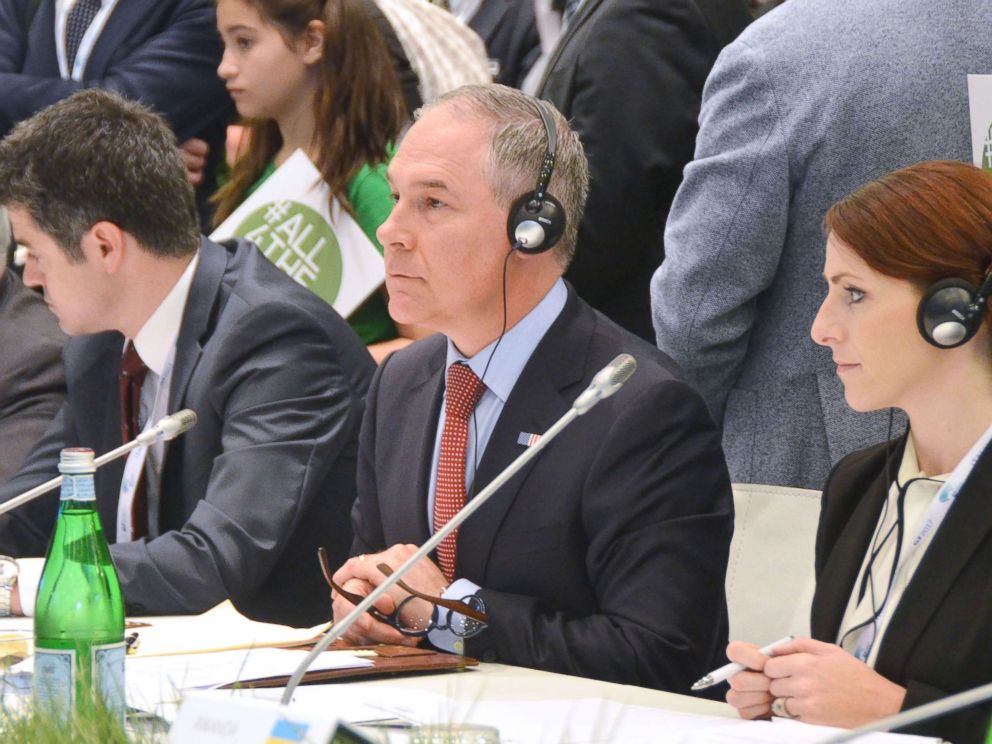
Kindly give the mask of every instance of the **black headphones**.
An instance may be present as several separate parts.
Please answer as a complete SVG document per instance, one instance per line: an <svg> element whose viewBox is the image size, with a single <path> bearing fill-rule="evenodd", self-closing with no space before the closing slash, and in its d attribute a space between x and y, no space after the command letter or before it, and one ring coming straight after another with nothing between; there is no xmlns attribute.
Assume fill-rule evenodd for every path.
<svg viewBox="0 0 992 744"><path fill-rule="evenodd" d="M978 332L985 314L987 300L992 292L992 267L990 267L978 289L970 282L958 277L947 278L933 284L924 293L919 304L917 314L917 325L922 337L933 346L945 349L955 348L966 343Z"/></svg>
<svg viewBox="0 0 992 744"><path fill-rule="evenodd" d="M514 249L526 254L538 254L550 249L562 238L566 225L565 211L560 202L546 191L552 176L556 158L557 132L552 115L543 101L532 99L546 131L547 147L535 190L518 198L510 208L507 227L509 239Z"/></svg>

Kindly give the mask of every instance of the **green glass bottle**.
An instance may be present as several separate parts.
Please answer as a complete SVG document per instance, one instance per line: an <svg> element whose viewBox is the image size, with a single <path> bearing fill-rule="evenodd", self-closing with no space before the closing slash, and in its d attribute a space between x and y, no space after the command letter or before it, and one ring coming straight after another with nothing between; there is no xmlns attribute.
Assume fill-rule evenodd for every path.
<svg viewBox="0 0 992 744"><path fill-rule="evenodd" d="M62 451L59 468L63 476L59 513L43 570L35 607L35 663L34 686L35 698L40 706L54 709L63 715L95 709L97 699L108 712L123 721L125 706L124 669L125 664L124 611L120 585L96 508L94 481L94 455L91 449L71 448Z"/></svg>

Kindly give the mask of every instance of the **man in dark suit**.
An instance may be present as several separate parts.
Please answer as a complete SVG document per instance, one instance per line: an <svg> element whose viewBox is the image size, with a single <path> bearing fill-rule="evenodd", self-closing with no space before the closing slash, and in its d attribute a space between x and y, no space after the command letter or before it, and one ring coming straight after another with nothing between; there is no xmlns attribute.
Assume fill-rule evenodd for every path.
<svg viewBox="0 0 992 744"><path fill-rule="evenodd" d="M315 549L323 544L344 559L351 536L347 518L354 496L355 459L362 402L374 365L359 339L330 307L280 272L251 244L235 241L220 246L198 236L193 195L170 131L160 117L107 91L91 90L74 95L19 125L0 145L0 200L9 210L17 240L28 249L24 281L39 288L70 338L64 355L68 386L68 401L19 474L0 491L0 503L54 475L61 448L80 445L104 453L173 410L191 407L200 418L193 431L172 442L143 449L96 472L97 505L121 582L127 611L136 614L198 613L229 597L244 614L269 621L309 626L329 617L331 599L322 591ZM54 521L58 497L53 493L0 519L0 551L25 556L43 555ZM14 604L30 610L31 583L23 570Z"/></svg>
<svg viewBox="0 0 992 744"><path fill-rule="evenodd" d="M40 296L24 287L16 273L9 269L0 269L0 350L0 434L0 485L10 479L51 422L61 405L65 394L65 379L61 356L64 339L55 319ZM6 254L6 243L0 235L0 252ZM0 220L6 223L6 214L0 209ZM0 227L0 233L6 232L6 227Z"/></svg>
<svg viewBox="0 0 992 744"><path fill-rule="evenodd" d="M359 497L353 513L355 554L334 576L343 589L363 594L385 578L375 566L384 561L395 568L451 516L459 501L480 490L566 411L598 370L622 351L634 355L639 368L623 389L571 426L437 549L438 562L423 560L406 576L406 584L430 595L469 600L488 613L488 626L462 644L463 619L441 615L429 635L432 645L494 661L682 692L719 658L727 628L723 585L733 520L730 487L716 431L699 396L681 381L669 359L588 307L560 277L571 255L588 176L580 143L561 115L546 105L547 130L532 98L503 86L463 87L428 107L401 144L388 172L398 202L378 234L385 248L391 314L398 320L422 324L442 332L389 357L373 382L359 446ZM561 202L565 233L556 246L554 223L541 240L523 226L530 254L509 248L506 217L521 194L529 204L552 126L557 128L557 160L548 192ZM380 603L384 613L400 609L397 626L424 631L432 607L395 588ZM351 640L417 643L390 625L363 615L347 637ZM340 595L334 605L337 620L353 607Z"/></svg>
<svg viewBox="0 0 992 744"><path fill-rule="evenodd" d="M103 87L149 106L166 117L181 143L195 137L208 143L209 151L198 189L198 204L206 211L206 201L216 188L213 173L223 154L224 133L232 106L216 70L221 58L221 43L216 31L215 6L213 0L0 0L0 138L19 121L83 88Z"/></svg>
<svg viewBox="0 0 992 744"><path fill-rule="evenodd" d="M555 104L577 130L588 156L591 180L589 197L579 231L575 258L565 275L581 297L621 326L654 343L649 286L650 278L664 257L664 227L686 163L692 159L704 82L721 49L735 38L750 20L746 0L584 0L567 25L550 60L537 95Z"/></svg>

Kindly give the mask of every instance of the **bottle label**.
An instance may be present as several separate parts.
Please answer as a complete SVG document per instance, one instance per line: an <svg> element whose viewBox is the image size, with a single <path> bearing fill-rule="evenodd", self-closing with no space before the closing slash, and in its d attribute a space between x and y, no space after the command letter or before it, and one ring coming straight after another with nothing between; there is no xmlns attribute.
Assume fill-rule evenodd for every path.
<svg viewBox="0 0 992 744"><path fill-rule="evenodd" d="M96 501L93 473L79 475L64 475L61 487L61 500L90 501Z"/></svg>
<svg viewBox="0 0 992 744"><path fill-rule="evenodd" d="M75 701L75 679L76 673L75 658L76 654L75 650L51 650L36 647L34 666L34 695L40 707L62 712L67 712L72 709Z"/></svg>
<svg viewBox="0 0 992 744"><path fill-rule="evenodd" d="M126 691L125 686L125 662L126 650L125 643L122 641L118 643L92 646L92 667L94 671L94 686L98 691L107 710L123 719L125 712Z"/></svg>

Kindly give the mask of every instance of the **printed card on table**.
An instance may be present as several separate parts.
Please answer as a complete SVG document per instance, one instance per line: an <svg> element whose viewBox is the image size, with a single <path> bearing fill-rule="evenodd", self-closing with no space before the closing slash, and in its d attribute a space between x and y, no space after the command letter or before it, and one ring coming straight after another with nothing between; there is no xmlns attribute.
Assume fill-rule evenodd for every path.
<svg viewBox="0 0 992 744"><path fill-rule="evenodd" d="M210 238L217 241L239 236L254 242L271 261L301 285L310 289L334 307L341 316L347 317L383 284L385 277L383 260L376 247L353 218L343 209L337 199L331 201L328 187L322 181L318 170L301 150L297 150L213 232Z"/></svg>
<svg viewBox="0 0 992 744"><path fill-rule="evenodd" d="M992 75L982 75L968 74L968 85L973 158L973 164L988 172L992 172Z"/></svg>

